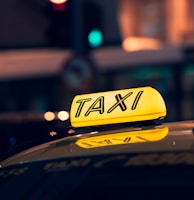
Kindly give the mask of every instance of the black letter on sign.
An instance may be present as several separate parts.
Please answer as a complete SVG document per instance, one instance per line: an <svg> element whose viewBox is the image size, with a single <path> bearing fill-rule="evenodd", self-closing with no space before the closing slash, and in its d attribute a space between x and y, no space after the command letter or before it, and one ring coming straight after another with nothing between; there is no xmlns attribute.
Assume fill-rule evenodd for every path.
<svg viewBox="0 0 194 200"><path fill-rule="evenodd" d="M90 113L91 112L99 111L100 114L103 114L104 112L104 98L105 97L101 96L97 98L94 102L89 108L85 114L85 116L88 116ZM99 106L98 107L94 107L98 104L99 102Z"/></svg>
<svg viewBox="0 0 194 200"><path fill-rule="evenodd" d="M118 93L115 97L117 101L107 112L107 113L111 113L117 106L120 106L121 110L124 111L127 109L126 104L125 106L124 100L126 100L129 96L133 94L133 92L130 92L127 94L122 98L123 97L119 94Z"/></svg>
<svg viewBox="0 0 194 200"><path fill-rule="evenodd" d="M76 101L76 103L80 103L80 104L78 108L75 116L76 118L80 116L81 111L86 101L87 102L91 100L91 98L86 98L88 99L81 99Z"/></svg>
<svg viewBox="0 0 194 200"><path fill-rule="evenodd" d="M131 108L131 110L135 110L138 102L143 92L144 91L139 91L135 99Z"/></svg>

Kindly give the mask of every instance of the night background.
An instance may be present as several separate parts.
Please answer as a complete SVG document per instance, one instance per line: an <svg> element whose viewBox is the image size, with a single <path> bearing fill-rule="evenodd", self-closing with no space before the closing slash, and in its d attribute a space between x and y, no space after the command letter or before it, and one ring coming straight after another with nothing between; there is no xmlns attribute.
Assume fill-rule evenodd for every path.
<svg viewBox="0 0 194 200"><path fill-rule="evenodd" d="M63 121L56 117L52 120L46 120L44 114L49 111L55 113L62 111L69 111L73 97L77 94L146 86L151 86L155 88L162 94L167 106L167 115L164 122L186 120L192 120L194 116L194 86L193 82L194 72L194 0L188 0L102 0L68 0L59 4L54 3L48 0L8 0L1 2L0 13L0 114L0 125L1 159L11 154L15 148L19 150L37 144L67 135L65 130L69 126L67 121ZM58 136L51 137L51 131L58 131Z"/></svg>

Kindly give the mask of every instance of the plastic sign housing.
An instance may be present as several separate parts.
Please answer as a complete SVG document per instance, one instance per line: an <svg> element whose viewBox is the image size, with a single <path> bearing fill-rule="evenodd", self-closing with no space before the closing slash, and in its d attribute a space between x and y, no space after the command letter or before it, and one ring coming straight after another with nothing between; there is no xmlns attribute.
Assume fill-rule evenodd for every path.
<svg viewBox="0 0 194 200"><path fill-rule="evenodd" d="M71 105L70 116L71 125L75 127L93 126L98 125L103 125L121 123L141 121L160 119L165 117L167 112L165 103L160 93L155 89L151 87L147 86L143 87L127 89L95 93L79 95L75 96L73 100Z"/></svg>

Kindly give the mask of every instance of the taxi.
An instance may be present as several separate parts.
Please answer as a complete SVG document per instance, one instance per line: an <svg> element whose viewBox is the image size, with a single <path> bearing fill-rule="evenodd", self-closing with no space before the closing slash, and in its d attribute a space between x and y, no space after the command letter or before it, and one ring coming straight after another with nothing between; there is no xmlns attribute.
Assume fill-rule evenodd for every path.
<svg viewBox="0 0 194 200"><path fill-rule="evenodd" d="M163 119L166 117L167 113L165 102L161 94L155 88L148 86L143 87L87 94L76 95L72 102L70 112L70 121L71 125L65 130L70 136L41 144L18 153L0 162L0 199L101 199L143 199L188 198L193 195L194 183L194 136L193 132L194 128L194 121L184 121L163 123Z"/></svg>

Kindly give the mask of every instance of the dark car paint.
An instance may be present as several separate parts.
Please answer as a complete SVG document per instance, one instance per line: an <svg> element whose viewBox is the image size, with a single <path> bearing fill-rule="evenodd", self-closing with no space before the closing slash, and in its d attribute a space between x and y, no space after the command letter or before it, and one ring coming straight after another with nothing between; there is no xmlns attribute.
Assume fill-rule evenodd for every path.
<svg viewBox="0 0 194 200"><path fill-rule="evenodd" d="M138 133L138 128L129 128L93 133L87 133L63 138L34 147L11 157L1 162L0 179L0 199L96 199L138 199L147 198L152 199L156 199L173 198L186 198L190 196L194 188L194 137L193 133L194 121L185 121L183 122L166 123L152 127L143 127L143 129L149 130L161 127L168 127L168 132L166 136L160 140L152 142L131 143L122 145L110 145L87 149L80 148L75 142L81 138L86 138L119 133L125 131L133 132L135 129Z"/></svg>

